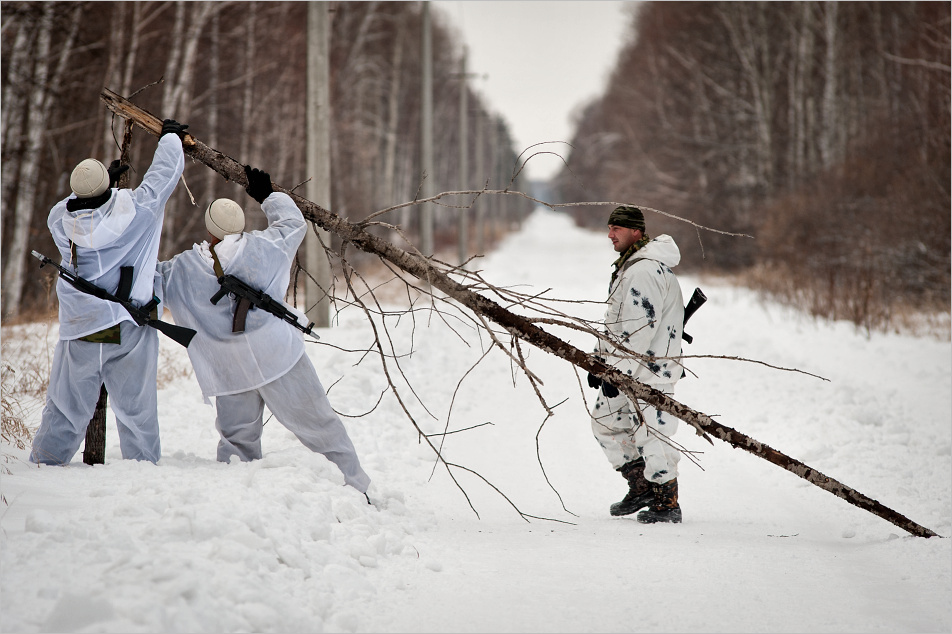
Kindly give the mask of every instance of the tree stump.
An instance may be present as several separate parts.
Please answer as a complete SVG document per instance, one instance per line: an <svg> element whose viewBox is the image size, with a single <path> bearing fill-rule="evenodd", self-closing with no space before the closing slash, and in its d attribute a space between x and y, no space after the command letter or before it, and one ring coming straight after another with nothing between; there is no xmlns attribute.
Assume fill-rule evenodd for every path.
<svg viewBox="0 0 952 634"><path fill-rule="evenodd" d="M108 394L105 385L102 385L94 414L87 428L83 456L83 462L89 465L104 464L106 420L106 410Z"/></svg>

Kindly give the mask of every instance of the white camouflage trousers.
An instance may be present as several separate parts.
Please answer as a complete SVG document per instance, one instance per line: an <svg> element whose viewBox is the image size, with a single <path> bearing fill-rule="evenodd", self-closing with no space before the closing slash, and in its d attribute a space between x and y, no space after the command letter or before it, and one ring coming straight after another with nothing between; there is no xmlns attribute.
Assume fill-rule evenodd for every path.
<svg viewBox="0 0 952 634"><path fill-rule="evenodd" d="M679 420L671 415L661 411L642 401L637 402L647 425L641 424L627 397L622 392L612 398L606 398L600 389L592 413L592 429L595 437L615 470L640 456L645 460L644 476L652 483L662 484L677 477L681 453L666 440L677 432ZM670 397L673 393L665 391Z"/></svg>
<svg viewBox="0 0 952 634"><path fill-rule="evenodd" d="M217 451L217 460L227 463L231 456L238 456L243 462L262 458L261 440L263 429L263 411L266 404L277 420L289 430L309 449L322 454L339 467L345 478L345 483L365 494L371 480L361 467L354 447L341 420L333 410L327 398L326 393L309 358L305 354L285 375L256 389L235 394L215 397L216 413L216 425L221 437Z"/></svg>
<svg viewBox="0 0 952 634"><path fill-rule="evenodd" d="M129 321L120 323L120 344L94 343L77 340L60 340L56 345L52 363L46 404L42 412L41 424L34 438L30 459L34 463L66 465L70 462L82 442L98 401L101 385L105 384L109 396L108 403L116 418L122 458L158 462L161 454L157 409L156 379L157 375L158 343L157 330L147 327L140 327Z"/></svg>

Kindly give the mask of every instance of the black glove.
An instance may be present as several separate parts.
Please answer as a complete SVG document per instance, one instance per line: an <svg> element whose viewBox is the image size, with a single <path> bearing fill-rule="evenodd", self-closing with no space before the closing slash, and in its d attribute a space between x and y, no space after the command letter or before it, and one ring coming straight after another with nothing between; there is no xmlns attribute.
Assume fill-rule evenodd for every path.
<svg viewBox="0 0 952 634"><path fill-rule="evenodd" d="M172 119L164 119L160 137L166 134L173 133L178 135L180 139L184 139L186 133L185 131L189 126L186 124L181 124Z"/></svg>
<svg viewBox="0 0 952 634"><path fill-rule="evenodd" d="M245 191L260 204L274 191L272 187L270 174L255 168L245 165L244 169L248 179L248 185Z"/></svg>
<svg viewBox="0 0 952 634"><path fill-rule="evenodd" d="M597 389L602 386L602 380L597 377L590 372L589 371L587 378L588 383L589 387Z"/></svg>
<svg viewBox="0 0 952 634"><path fill-rule="evenodd" d="M129 168L128 164L122 165L119 159L116 159L111 162L107 169L110 181L109 187L112 188L117 187L122 174L126 172Z"/></svg>
<svg viewBox="0 0 952 634"><path fill-rule="evenodd" d="M607 398L613 398L619 396L619 391L616 387L609 383L603 382L601 387L603 395Z"/></svg>

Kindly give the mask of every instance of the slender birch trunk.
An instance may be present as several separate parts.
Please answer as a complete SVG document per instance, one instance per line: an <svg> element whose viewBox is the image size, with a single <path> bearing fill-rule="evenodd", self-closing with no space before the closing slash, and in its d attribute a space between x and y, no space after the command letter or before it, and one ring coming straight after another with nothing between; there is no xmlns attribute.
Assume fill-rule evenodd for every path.
<svg viewBox="0 0 952 634"><path fill-rule="evenodd" d="M12 170L16 170L17 161L11 159L20 155L24 146L23 123L26 113L26 100L23 88L28 84L29 66L31 62L29 51L29 38L31 30L27 24L18 24L12 52L8 61L9 67L8 76L2 90L2 107L0 111L2 118L2 142L4 165L10 165ZM8 204L18 181L15 171L5 172L2 179L2 199L4 206L3 211L4 217L12 207Z"/></svg>
<svg viewBox="0 0 952 634"><path fill-rule="evenodd" d="M80 18L85 6L77 2L70 17L70 25L65 37L57 43L59 53L52 74L49 68L53 60L51 47L54 17L58 7L53 3L46 3L44 8L37 36L36 56L37 64L33 79L33 88L29 100L29 114L27 119L26 146L20 168L18 188L14 213L14 227L7 260L3 275L3 311L6 316L16 316L19 312L24 283L25 261L30 229L35 215L37 187L46 129L53 103L53 89L60 84L78 32Z"/></svg>
<svg viewBox="0 0 952 634"><path fill-rule="evenodd" d="M252 117L254 98L253 88L254 84L254 68L256 49L256 42L254 25L257 11L257 1L253 0L248 3L246 26L247 33L245 43L245 62L244 66L245 74L243 85L242 110L242 117L241 121L242 129L240 148L241 155L247 160L252 161L249 145L252 136L250 132L252 128Z"/></svg>
<svg viewBox="0 0 952 634"><path fill-rule="evenodd" d="M402 64L404 49L404 31L401 25L396 25L397 32L394 37L394 46L389 86L387 121L385 134L384 159L382 181L383 199L389 204L396 200L395 178L399 117L400 94L402 87Z"/></svg>
<svg viewBox="0 0 952 634"><path fill-rule="evenodd" d="M838 138L842 133L838 116L838 51L837 28L838 4L836 0L832 0L824 3L824 20L825 54L823 69L822 120L822 126L819 146L822 165L829 168L838 158Z"/></svg>

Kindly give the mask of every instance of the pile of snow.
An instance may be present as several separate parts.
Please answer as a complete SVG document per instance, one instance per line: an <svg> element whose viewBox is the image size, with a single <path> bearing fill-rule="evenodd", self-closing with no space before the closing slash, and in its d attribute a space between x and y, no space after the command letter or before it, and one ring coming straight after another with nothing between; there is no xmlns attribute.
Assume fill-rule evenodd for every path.
<svg viewBox="0 0 952 634"><path fill-rule="evenodd" d="M713 447L683 425L676 438L700 463L681 460L682 525L644 526L606 511L627 489L591 437L587 412L593 395L567 363L524 345L552 415L548 418L526 378L498 350L477 363L492 342L465 323L424 313L387 324L399 359L387 362L392 377L402 368L422 402L398 382L403 401L425 435L467 429L445 436L444 457L461 468L434 467L434 454L391 392L377 355L362 355L374 339L363 313L349 308L307 350L345 423L373 482L371 507L326 459L307 450L274 419L265 426L262 461L218 464L213 408L204 405L183 349L163 339L163 377L159 395L163 456L158 465L120 460L114 420L109 414L106 465L85 466L79 453L69 468L31 466L25 451L4 443L0 545L0 630L8 632L671 631L781 632L786 631L948 631L952 626L952 553L948 539L920 539L756 457L715 440ZM696 338L685 353L757 360L691 359L692 375L680 382L675 398L835 478L942 535L952 535L952 350L948 341L893 335L864 336L845 323L819 323L718 281L681 278L685 298L699 284L710 298L686 329ZM576 229L566 217L541 209L479 265L490 282L592 303L563 304L565 312L598 319L614 254L605 235ZM4 328L4 340L39 341L31 356L46 358L57 334L28 338L45 325ZM549 329L587 351L595 342L568 330ZM33 429L40 423L38 403L22 403Z"/></svg>

